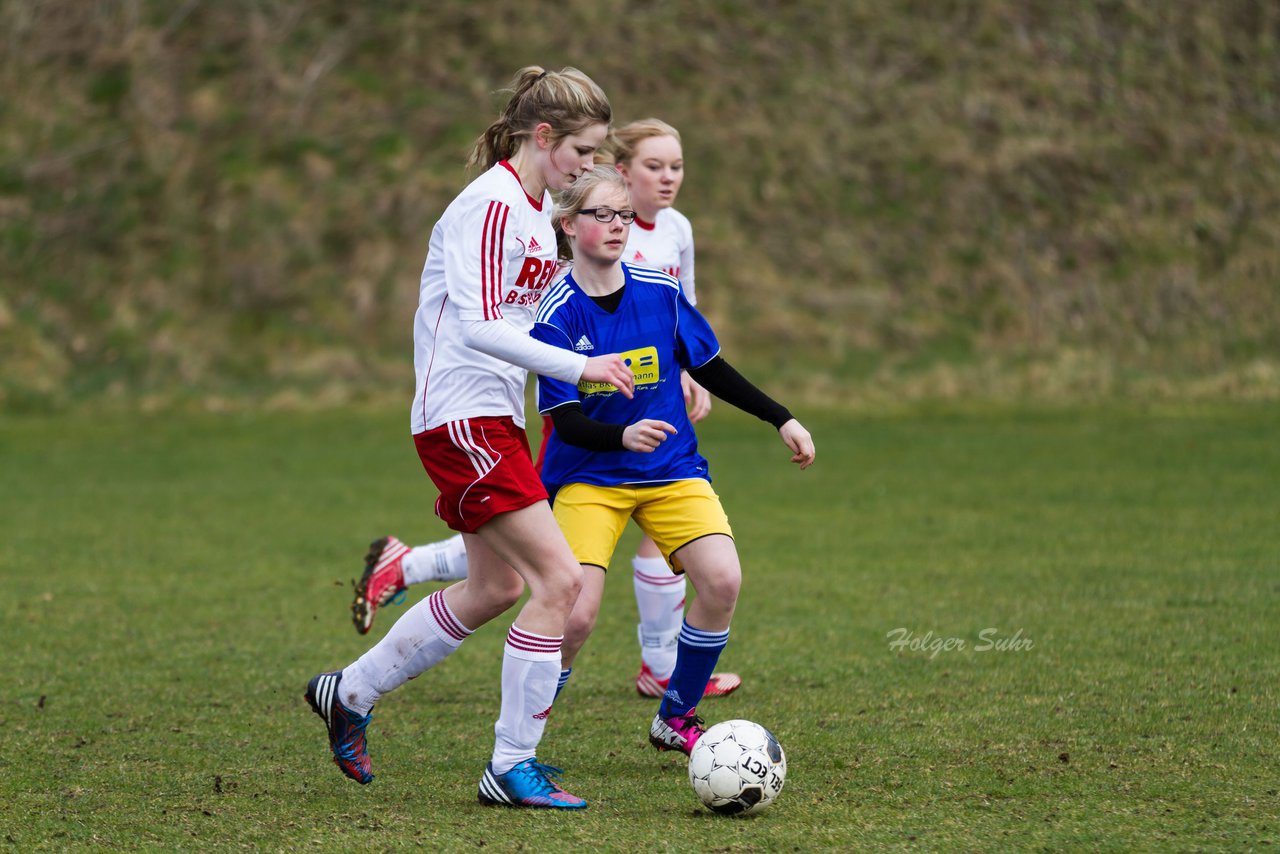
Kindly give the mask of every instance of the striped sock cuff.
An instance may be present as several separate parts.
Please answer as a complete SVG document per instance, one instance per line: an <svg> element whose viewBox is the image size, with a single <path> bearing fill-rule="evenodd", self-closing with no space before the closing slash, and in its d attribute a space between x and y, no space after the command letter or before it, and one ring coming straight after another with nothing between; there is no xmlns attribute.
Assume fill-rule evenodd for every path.
<svg viewBox="0 0 1280 854"><path fill-rule="evenodd" d="M432 628L441 641L453 647L459 646L473 631L462 624L455 616L449 607L444 596L444 590L439 590L429 596L426 601L429 611L428 625Z"/></svg>
<svg viewBox="0 0 1280 854"><path fill-rule="evenodd" d="M729 637L729 630L727 629L722 632L710 632L694 628L687 621L682 624L679 637L680 642L694 647L705 648L721 648L725 646Z"/></svg>
<svg viewBox="0 0 1280 854"><path fill-rule="evenodd" d="M638 555L632 558L633 574L635 579L643 583L661 586L685 582L685 576L674 574L665 559L659 557L645 558Z"/></svg>
<svg viewBox="0 0 1280 854"><path fill-rule="evenodd" d="M524 630L513 624L509 630L506 641L505 652L513 657L530 661L560 661L563 636L548 637L535 634Z"/></svg>

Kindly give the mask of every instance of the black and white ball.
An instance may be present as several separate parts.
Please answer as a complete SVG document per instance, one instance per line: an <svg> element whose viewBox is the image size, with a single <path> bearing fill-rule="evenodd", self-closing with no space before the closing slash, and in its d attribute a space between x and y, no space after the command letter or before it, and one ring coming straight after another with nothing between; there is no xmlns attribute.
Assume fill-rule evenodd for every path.
<svg viewBox="0 0 1280 854"><path fill-rule="evenodd" d="M711 725L696 743L691 753L688 768L690 782L696 794L707 807L718 814L745 815L759 812L771 804L783 788L787 769L785 755L777 739L763 726L747 720L730 720Z"/></svg>

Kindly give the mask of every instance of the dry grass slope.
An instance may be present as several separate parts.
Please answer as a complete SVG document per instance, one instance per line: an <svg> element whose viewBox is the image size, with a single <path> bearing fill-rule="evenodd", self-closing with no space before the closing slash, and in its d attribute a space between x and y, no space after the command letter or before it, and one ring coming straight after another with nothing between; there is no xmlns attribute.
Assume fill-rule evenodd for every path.
<svg viewBox="0 0 1280 854"><path fill-rule="evenodd" d="M292 0L162 3L10 0L0 17L0 409L54 408L82 400L271 399L302 403L406 392L409 322L429 226L462 182L465 150L499 103L493 94L520 64L580 65L606 86L621 119L658 114L684 130L690 170L681 206L696 223L705 305L737 361L780 384L831 400L979 394L1072 397L1129 393L1277 396L1280 379L1280 7L1268 3L1153 4L1132 0L1082 2L709 2L563 0L553 18L494 0L364 4Z"/></svg>

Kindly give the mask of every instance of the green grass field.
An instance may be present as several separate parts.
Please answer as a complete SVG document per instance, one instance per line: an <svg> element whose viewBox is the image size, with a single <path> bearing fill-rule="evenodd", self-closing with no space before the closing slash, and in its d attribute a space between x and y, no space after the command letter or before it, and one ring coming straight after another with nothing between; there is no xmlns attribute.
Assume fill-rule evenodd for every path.
<svg viewBox="0 0 1280 854"><path fill-rule="evenodd" d="M771 727L789 754L788 784L774 808L748 820L714 817L695 802L680 757L652 752L644 736L654 708L630 687L637 663L627 554L617 561L598 628L549 723L540 758L567 769L566 785L592 802L583 815L482 809L474 787L491 746L505 618L484 627L450 661L381 702L369 734L377 781L359 788L330 763L321 723L300 700L310 675L346 664L370 645L348 622L349 586L369 538L389 532L417 542L443 535L401 412L158 417L94 416L0 421L0 639L6 652L0 685L0 845L23 851L100 848L167 850L699 851L934 850L1272 850L1280 841L1277 753L1280 694L1280 408L1223 406L1181 411L1128 408L847 415L808 413L820 457L810 472L795 471L769 428L721 407L700 432L743 555L747 582L722 667L743 673L744 689L700 708L709 721L744 716Z"/></svg>

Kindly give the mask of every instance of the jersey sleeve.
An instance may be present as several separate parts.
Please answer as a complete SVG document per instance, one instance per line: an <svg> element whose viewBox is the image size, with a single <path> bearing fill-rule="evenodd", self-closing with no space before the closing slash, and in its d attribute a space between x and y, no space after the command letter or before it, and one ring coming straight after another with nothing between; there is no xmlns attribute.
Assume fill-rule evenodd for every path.
<svg viewBox="0 0 1280 854"><path fill-rule="evenodd" d="M691 224L688 219L682 217L680 221L680 244L679 248L680 264L680 278L682 286L691 305L697 305L695 281L695 262L694 241Z"/></svg>
<svg viewBox="0 0 1280 854"><path fill-rule="evenodd" d="M514 227L508 231L511 210L504 202L494 199L481 199L455 219L444 241L445 253L445 277L449 298L457 308L459 319L465 321L502 319L501 305L504 295L503 290L507 267L519 246L514 237Z"/></svg>
<svg viewBox="0 0 1280 854"><path fill-rule="evenodd" d="M537 389L537 407L540 414L547 414L552 410L567 403L580 401L577 384L539 374ZM567 331L552 323L540 321L535 323L530 333L531 337L540 342L574 353L571 338Z"/></svg>
<svg viewBox="0 0 1280 854"><path fill-rule="evenodd" d="M677 290L676 295L677 304L676 341L677 355L682 367L686 369L698 368L715 358L720 353L720 346L717 338L709 323L691 303L683 290Z"/></svg>
<svg viewBox="0 0 1280 854"><path fill-rule="evenodd" d="M463 324L463 340L468 347L522 368L537 375L555 377L571 382L577 382L585 369L587 357L583 354L544 344L502 320L494 321L469 321Z"/></svg>

